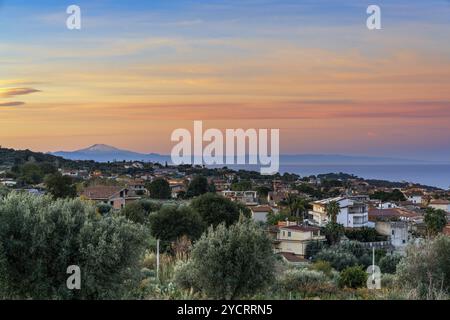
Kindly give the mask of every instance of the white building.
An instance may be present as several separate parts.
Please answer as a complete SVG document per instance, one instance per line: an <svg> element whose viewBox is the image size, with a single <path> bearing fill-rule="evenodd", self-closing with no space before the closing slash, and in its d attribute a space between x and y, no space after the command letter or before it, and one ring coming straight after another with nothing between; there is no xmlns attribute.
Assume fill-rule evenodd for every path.
<svg viewBox="0 0 450 320"><path fill-rule="evenodd" d="M375 228L378 233L385 236L388 236L393 247L398 251L403 252L408 244L410 237L408 229L408 222L404 221L375 221Z"/></svg>
<svg viewBox="0 0 450 320"><path fill-rule="evenodd" d="M422 204L423 194L422 192L414 191L405 191L407 192L403 192L408 201L412 202L414 204Z"/></svg>
<svg viewBox="0 0 450 320"><path fill-rule="evenodd" d="M348 196L342 197L330 198L313 202L313 209L309 211L309 216L317 226L325 226L329 221L328 215L326 211L326 207L330 202L335 201L339 204L340 211L337 217L337 222L347 228L353 228L368 227L368 210L367 197L363 196Z"/></svg>
<svg viewBox="0 0 450 320"><path fill-rule="evenodd" d="M378 209L391 209L399 207L394 203L392 202L379 202L377 206Z"/></svg>
<svg viewBox="0 0 450 320"><path fill-rule="evenodd" d="M227 191L222 191L222 195L227 198L233 201L241 202L242 203L249 206L256 205L258 204L258 195L257 191L233 191L225 190Z"/></svg>
<svg viewBox="0 0 450 320"><path fill-rule="evenodd" d="M450 201L441 199L437 199L435 200L431 200L429 206L430 207L436 209L440 209L445 211L448 213L450 213Z"/></svg>
<svg viewBox="0 0 450 320"><path fill-rule="evenodd" d="M262 206L258 206L252 207L250 208L253 220L257 222L261 222L266 223L267 221L267 216L269 213L273 212L270 206L264 205L260 205Z"/></svg>

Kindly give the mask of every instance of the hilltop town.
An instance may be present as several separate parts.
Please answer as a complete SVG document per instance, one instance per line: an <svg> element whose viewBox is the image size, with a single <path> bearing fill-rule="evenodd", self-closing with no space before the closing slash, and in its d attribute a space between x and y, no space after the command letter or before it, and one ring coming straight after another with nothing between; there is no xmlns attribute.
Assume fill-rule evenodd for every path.
<svg viewBox="0 0 450 320"><path fill-rule="evenodd" d="M189 255L189 248L209 225L217 226L224 221L228 227L245 216L261 229L270 240L272 251L285 266L306 267L324 262L333 270L340 272L355 266L370 266L372 250L376 250L380 262L391 272L395 272L396 263L404 256L410 244L418 243L432 235L450 235L450 191L411 183L368 180L344 173L334 173L304 177L294 174L263 176L257 172L241 170L237 171L225 167L213 169L202 166L172 166L165 164L134 161L99 163L92 161L73 161L50 155L9 149L0 149L0 198L9 194L27 194L36 197L47 195L54 198L75 198L95 207L98 215L122 215L133 222L148 225L154 238L162 241L161 250L171 256L179 246L185 248L184 254ZM175 208L173 219L159 224L154 222L168 214L164 208ZM342 265L342 258L333 256L337 251L351 255L351 262ZM359 253L352 251L356 245ZM146 269L152 270L153 264Z"/></svg>

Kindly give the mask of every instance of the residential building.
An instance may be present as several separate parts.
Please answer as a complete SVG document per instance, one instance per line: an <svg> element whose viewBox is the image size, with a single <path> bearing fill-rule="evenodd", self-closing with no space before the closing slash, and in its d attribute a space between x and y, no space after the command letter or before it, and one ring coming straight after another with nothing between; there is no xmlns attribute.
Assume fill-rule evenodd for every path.
<svg viewBox="0 0 450 320"><path fill-rule="evenodd" d="M423 197L424 196L422 191L412 190L410 191L404 191L403 193L407 199L407 201L409 201L413 203L413 204L417 204L419 205L422 203Z"/></svg>
<svg viewBox="0 0 450 320"><path fill-rule="evenodd" d="M129 203L140 199L140 196L137 196L135 192L129 190L129 189L118 186L93 186L87 188L81 193L81 197L100 203L103 203L111 205L113 209L118 210L122 209Z"/></svg>
<svg viewBox="0 0 450 320"><path fill-rule="evenodd" d="M410 237L408 222L406 221L375 221L375 227L376 231L380 234L388 237L391 244L397 251L403 252L408 244Z"/></svg>
<svg viewBox="0 0 450 320"><path fill-rule="evenodd" d="M138 195L145 195L149 193L145 187L145 183L143 179L134 179L136 180L132 180L127 183L127 188L131 191L135 192Z"/></svg>
<svg viewBox="0 0 450 320"><path fill-rule="evenodd" d="M421 223L423 220L423 216L419 213L403 208L379 209L371 208L368 213L369 221L375 222L378 221L405 221L415 223Z"/></svg>
<svg viewBox="0 0 450 320"><path fill-rule="evenodd" d="M292 254L296 256L304 257L306 254L306 249L308 244L313 241L326 241L325 235L321 235L320 228L311 226L299 225L293 222L282 222L278 227L277 237L274 243L274 248L275 252L280 253L288 253Z"/></svg>
<svg viewBox="0 0 450 320"><path fill-rule="evenodd" d="M436 200L431 200L429 204L429 207L436 209L440 209L445 211L448 213L450 213L450 202L449 200L439 199L434 199Z"/></svg>
<svg viewBox="0 0 450 320"><path fill-rule="evenodd" d="M257 191L233 191L225 190L227 191L222 191L222 195L227 198L233 201L240 202L244 204L249 206L253 206L258 205L258 196Z"/></svg>
<svg viewBox="0 0 450 320"><path fill-rule="evenodd" d="M251 212L253 220L257 222L261 222L266 223L267 221L267 216L268 214L273 212L271 207L266 205L262 205L258 206L254 206L250 207Z"/></svg>
<svg viewBox="0 0 450 320"><path fill-rule="evenodd" d="M340 197L332 198L316 201L312 203L313 209L309 211L309 216L313 223L319 226L324 226L330 221L326 210L327 205L331 202L334 201L339 204L340 210L337 218L337 222L347 228L353 228L368 227L368 211L367 196L347 196L345 197Z"/></svg>

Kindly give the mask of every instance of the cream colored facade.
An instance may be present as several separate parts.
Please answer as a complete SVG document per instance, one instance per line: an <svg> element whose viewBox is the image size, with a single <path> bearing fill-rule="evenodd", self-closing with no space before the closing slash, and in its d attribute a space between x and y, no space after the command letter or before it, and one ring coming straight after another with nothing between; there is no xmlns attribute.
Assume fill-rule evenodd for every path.
<svg viewBox="0 0 450 320"><path fill-rule="evenodd" d="M279 252L283 252L290 253L301 256L305 256L307 244L313 241L326 241L325 236L321 235L319 228L311 227L306 227L294 225L295 226L280 227L279 231L277 235L277 245L276 250Z"/></svg>

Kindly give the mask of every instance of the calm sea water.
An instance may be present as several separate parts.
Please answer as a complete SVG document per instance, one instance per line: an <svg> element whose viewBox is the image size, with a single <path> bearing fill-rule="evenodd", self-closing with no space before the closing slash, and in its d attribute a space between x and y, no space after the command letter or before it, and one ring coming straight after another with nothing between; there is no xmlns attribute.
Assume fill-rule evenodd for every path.
<svg viewBox="0 0 450 320"><path fill-rule="evenodd" d="M303 164L285 165L281 164L280 169L280 173L295 173L301 176L305 176L330 173L337 173L341 172L349 174L353 174L362 178L369 179L375 179L386 180L396 182L400 182L404 181L418 183L425 185L448 189L450 186L450 165L421 164L381 165L376 164L372 165L346 165L320 164L316 165L310 164ZM259 171L259 166L238 165L240 166L229 166L229 168L238 169L254 170Z"/></svg>
<svg viewBox="0 0 450 320"><path fill-rule="evenodd" d="M450 187L450 165L430 165L426 164L422 165L409 165L404 165L281 165L280 170L281 173L287 172L294 173L304 176L321 174L326 173L335 173L342 172L355 175L367 179L377 179L400 182L405 181L443 188L446 189Z"/></svg>

